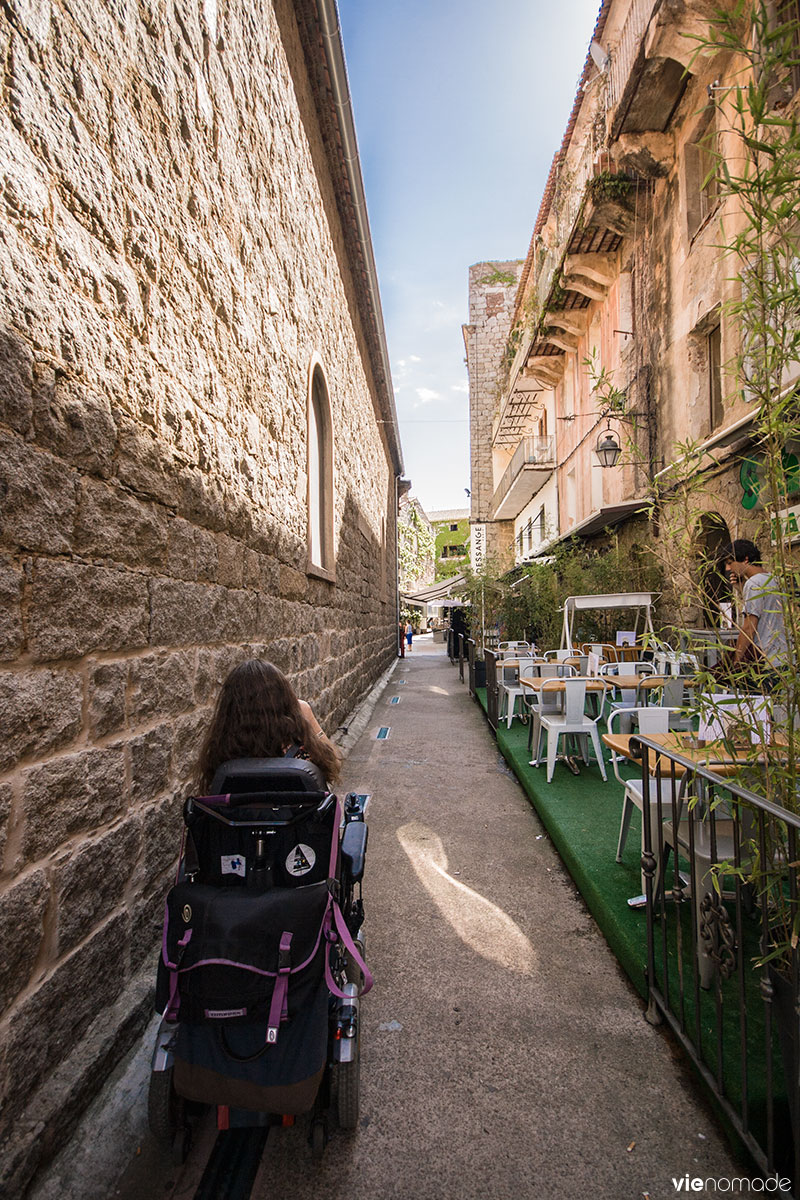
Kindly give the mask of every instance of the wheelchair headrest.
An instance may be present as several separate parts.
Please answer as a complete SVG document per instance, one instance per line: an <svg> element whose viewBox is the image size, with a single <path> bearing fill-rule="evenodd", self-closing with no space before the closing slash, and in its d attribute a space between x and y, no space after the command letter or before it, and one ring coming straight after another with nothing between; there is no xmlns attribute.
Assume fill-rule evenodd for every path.
<svg viewBox="0 0 800 1200"><path fill-rule="evenodd" d="M324 792L328 791L322 771L311 761L299 758L281 757L282 758L240 759L226 761L218 768L213 778L209 794L218 795L262 792Z"/></svg>

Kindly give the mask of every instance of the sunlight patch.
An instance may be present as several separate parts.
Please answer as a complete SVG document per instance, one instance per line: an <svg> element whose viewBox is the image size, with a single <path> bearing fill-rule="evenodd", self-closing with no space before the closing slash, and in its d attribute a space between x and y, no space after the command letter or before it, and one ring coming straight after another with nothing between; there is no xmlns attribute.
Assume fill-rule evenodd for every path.
<svg viewBox="0 0 800 1200"><path fill-rule="evenodd" d="M441 839L429 828L418 822L411 822L398 829L397 838L408 857L420 881L443 915L463 942L481 956L519 974L531 975L536 964L536 953L529 940L510 917L499 907L447 873L448 862Z"/></svg>

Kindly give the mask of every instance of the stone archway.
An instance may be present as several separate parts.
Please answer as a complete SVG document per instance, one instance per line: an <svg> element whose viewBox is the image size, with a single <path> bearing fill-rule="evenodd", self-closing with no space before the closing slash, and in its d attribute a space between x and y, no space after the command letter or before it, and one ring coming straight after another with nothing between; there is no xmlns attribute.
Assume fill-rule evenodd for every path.
<svg viewBox="0 0 800 1200"><path fill-rule="evenodd" d="M701 587L703 614L708 627L719 627L721 621L720 604L731 602L732 596L731 585L720 563L721 552L732 541L727 523L719 513L711 511L701 515L698 522L697 535L697 552L698 570Z"/></svg>

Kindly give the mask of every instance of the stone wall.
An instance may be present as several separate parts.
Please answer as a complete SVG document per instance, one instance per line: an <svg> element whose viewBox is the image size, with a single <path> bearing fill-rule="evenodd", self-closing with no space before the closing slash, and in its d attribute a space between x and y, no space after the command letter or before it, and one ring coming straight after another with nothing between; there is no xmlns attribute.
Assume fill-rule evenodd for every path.
<svg viewBox="0 0 800 1200"><path fill-rule="evenodd" d="M0 724L0 1096L0 1137L5 1136L4 1179L25 1180L66 1107L45 1101L94 1019L114 1010L130 1041L136 979L152 974L161 909L180 840L180 804L219 683L233 664L251 654L266 655L284 669L332 733L393 658L396 639L395 477L366 348L375 332L364 327L331 178L291 5L276 12L269 0L177 0L9 0L0 16L4 80L0 118L0 506ZM315 354L324 369L331 403L334 446L336 582L307 571L306 426L310 367Z"/></svg>
<svg viewBox="0 0 800 1200"><path fill-rule="evenodd" d="M469 270L469 325L463 326L469 379L471 478L471 521L483 523L490 520L494 485L492 454L492 425L497 411L503 371L503 362L514 313L517 287L522 266L520 261L475 263ZM487 525L487 555L504 556L509 553L513 540L513 523L501 522Z"/></svg>

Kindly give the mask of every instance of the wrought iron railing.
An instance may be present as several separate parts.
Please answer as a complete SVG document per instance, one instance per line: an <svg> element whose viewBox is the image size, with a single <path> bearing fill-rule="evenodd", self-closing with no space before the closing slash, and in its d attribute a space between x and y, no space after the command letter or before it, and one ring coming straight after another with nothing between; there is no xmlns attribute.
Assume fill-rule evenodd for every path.
<svg viewBox="0 0 800 1200"><path fill-rule="evenodd" d="M660 0L633 0L624 23L619 40L610 57L606 95L606 105L608 109L615 107L622 95L641 47L643 37L652 15Z"/></svg>
<svg viewBox="0 0 800 1200"><path fill-rule="evenodd" d="M554 465L554 437L551 435L543 437L532 436L523 438L517 447L494 493L492 504L493 513L505 497L512 484L526 465L536 465L545 466Z"/></svg>
<svg viewBox="0 0 800 1200"><path fill-rule="evenodd" d="M800 819L722 773L732 767L699 766L690 754L666 749L655 740L640 736L643 795L653 798L643 805L643 870L646 892L648 1020L666 1020L762 1171L793 1179L792 1195L800 1188L800 952L797 945ZM747 771L768 770L751 761Z"/></svg>

